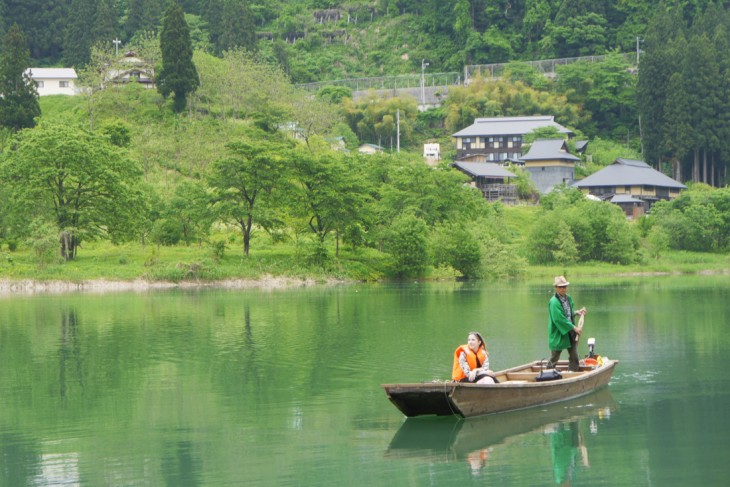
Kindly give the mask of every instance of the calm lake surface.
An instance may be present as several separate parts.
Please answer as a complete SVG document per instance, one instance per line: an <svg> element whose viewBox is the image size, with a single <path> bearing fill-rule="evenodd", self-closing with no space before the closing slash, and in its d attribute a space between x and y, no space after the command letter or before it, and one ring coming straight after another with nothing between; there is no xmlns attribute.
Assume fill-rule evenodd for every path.
<svg viewBox="0 0 730 487"><path fill-rule="evenodd" d="M448 418L406 420L386 398L380 383L448 379L453 351L473 328L486 335L493 370L547 357L546 313L551 283L451 283L360 285L267 291L204 290L139 293L8 296L0 298L0 486L63 486L382 485L586 485L685 485L730 486L730 326L730 284L727 276L573 280L570 291L577 305L588 307L584 337L596 337L596 353L621 360L609 388L578 400L530 410L458 421Z"/></svg>

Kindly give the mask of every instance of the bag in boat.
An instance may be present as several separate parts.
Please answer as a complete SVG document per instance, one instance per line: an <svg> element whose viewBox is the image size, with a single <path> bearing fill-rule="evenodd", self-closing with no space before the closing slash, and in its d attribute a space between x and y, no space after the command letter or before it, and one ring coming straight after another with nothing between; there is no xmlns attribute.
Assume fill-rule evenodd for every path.
<svg viewBox="0 0 730 487"><path fill-rule="evenodd" d="M563 378L560 372L554 368L549 369L541 369L539 373L535 378L535 381L538 382L558 380Z"/></svg>

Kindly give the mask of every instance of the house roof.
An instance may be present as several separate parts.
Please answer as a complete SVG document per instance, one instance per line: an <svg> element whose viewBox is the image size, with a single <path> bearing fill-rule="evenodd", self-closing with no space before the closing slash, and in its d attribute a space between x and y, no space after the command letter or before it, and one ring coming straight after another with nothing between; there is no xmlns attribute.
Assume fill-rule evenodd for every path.
<svg viewBox="0 0 730 487"><path fill-rule="evenodd" d="M579 161L580 158L569 153L565 141L562 139L538 139L533 142L527 154L523 155L521 159L524 161L549 160L556 160Z"/></svg>
<svg viewBox="0 0 730 487"><path fill-rule="evenodd" d="M585 152L586 149L589 141L587 140L580 140L575 142L575 144L577 152Z"/></svg>
<svg viewBox="0 0 730 487"><path fill-rule="evenodd" d="M27 68L31 73L31 77L34 79L77 79L77 74L73 68Z"/></svg>
<svg viewBox="0 0 730 487"><path fill-rule="evenodd" d="M509 177L516 177L516 175L506 169L502 166L494 163L460 162L455 162L453 165L468 174L474 177L500 178Z"/></svg>
<svg viewBox="0 0 730 487"><path fill-rule="evenodd" d="M610 199L611 203L643 203L642 199L634 198L633 196L626 194L617 194Z"/></svg>
<svg viewBox="0 0 730 487"><path fill-rule="evenodd" d="M670 188L686 189L686 186L650 167L649 165L642 161L618 158L614 163L587 177L581 180L574 182L573 185L580 188L613 186L640 185Z"/></svg>
<svg viewBox="0 0 730 487"><path fill-rule="evenodd" d="M506 117L484 118L477 118L473 124L452 135L454 137L483 136L520 135L528 134L537 128L554 126L561 133L570 134L572 131L555 122L553 116L525 116L523 117Z"/></svg>

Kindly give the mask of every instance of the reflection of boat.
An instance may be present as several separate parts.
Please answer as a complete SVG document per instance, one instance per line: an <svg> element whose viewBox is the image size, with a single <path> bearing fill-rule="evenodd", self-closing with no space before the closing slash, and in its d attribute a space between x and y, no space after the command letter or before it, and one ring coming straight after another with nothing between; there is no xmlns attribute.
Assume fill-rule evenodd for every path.
<svg viewBox="0 0 730 487"><path fill-rule="evenodd" d="M585 395L607 385L618 362L617 360L603 359L602 365L591 367L583 366L579 372L567 372L567 360L558 363L563 379L536 383L535 379L542 368L541 362L537 361L494 373L500 382L496 384L482 384L451 382L432 382L405 384L386 384L382 386L390 399L406 416L435 415L454 415L464 417L470 417L520 409L567 400Z"/></svg>
<svg viewBox="0 0 730 487"><path fill-rule="evenodd" d="M598 415L609 415L611 410L616 408L609 389L605 388L590 395L542 408L535 408L528 411L516 411L494 416L466 419L453 417L422 420L407 419L392 438L386 454L389 457L426 457L439 458L447 461L464 459L471 453L502 443L512 437L544 428L553 423L563 423Z"/></svg>

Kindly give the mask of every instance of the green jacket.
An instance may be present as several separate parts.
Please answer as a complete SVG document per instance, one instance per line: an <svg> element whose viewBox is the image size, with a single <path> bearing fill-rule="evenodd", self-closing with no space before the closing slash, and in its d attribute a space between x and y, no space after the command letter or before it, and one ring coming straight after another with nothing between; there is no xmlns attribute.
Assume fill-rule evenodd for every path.
<svg viewBox="0 0 730 487"><path fill-rule="evenodd" d="M569 333L574 327L572 319L575 315L574 310L574 304L571 296L567 294L567 298L570 305L571 313L571 320L566 317L559 299L556 294L549 300L549 321L548 326L549 350L563 350L571 348L571 342Z"/></svg>

